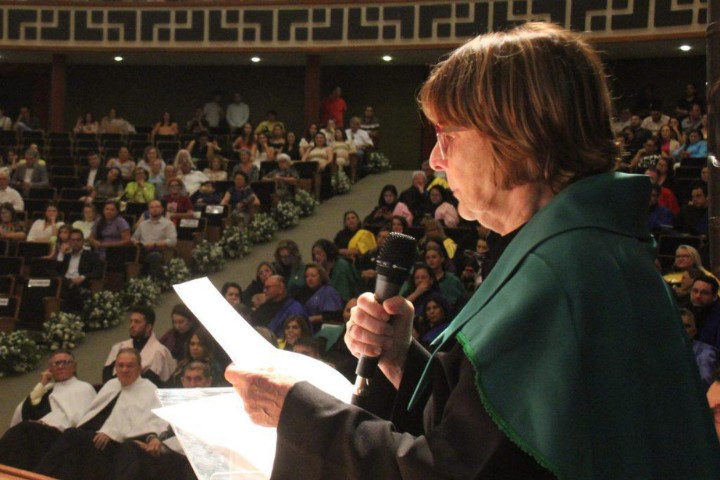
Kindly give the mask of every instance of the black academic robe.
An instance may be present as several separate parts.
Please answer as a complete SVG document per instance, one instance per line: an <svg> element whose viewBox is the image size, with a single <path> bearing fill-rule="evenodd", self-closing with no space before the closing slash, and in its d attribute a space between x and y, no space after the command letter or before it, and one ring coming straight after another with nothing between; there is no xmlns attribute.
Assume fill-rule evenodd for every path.
<svg viewBox="0 0 720 480"><path fill-rule="evenodd" d="M272 479L361 479L374 478L433 479L437 478L476 479L550 479L555 477L544 469L500 432L483 407L474 383L475 371L458 345L454 346L449 352L437 354L433 364L433 394L423 403L425 407L407 411L410 396L428 357L426 350L414 343L410 351L401 387L394 400L386 388L385 399L373 399L373 404L393 404L392 423L355 406L345 404L304 382L295 385L286 397L278 428L277 450Z"/></svg>

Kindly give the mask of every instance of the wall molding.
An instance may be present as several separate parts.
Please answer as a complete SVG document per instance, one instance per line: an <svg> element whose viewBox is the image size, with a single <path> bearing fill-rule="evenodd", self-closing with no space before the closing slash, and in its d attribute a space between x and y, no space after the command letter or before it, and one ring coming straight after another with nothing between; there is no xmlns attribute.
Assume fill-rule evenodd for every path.
<svg viewBox="0 0 720 480"><path fill-rule="evenodd" d="M254 4L250 5L154 3L132 2L111 3L91 2L62 4L46 2L21 3L0 0L0 46L14 48L80 50L131 49L154 50L226 50L310 50L384 47L407 48L433 48L454 45L477 34L501 29L530 20L551 21L585 33L593 40L608 41L648 37L703 36L707 21L707 2L698 0L515 0L391 2L378 0L361 6L354 4Z"/></svg>

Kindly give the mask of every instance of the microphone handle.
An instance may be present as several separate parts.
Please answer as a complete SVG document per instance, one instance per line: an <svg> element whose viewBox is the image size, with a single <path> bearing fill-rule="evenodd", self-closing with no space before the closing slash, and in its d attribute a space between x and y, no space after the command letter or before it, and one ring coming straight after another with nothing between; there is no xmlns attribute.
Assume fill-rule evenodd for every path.
<svg viewBox="0 0 720 480"><path fill-rule="evenodd" d="M355 372L357 376L355 384L355 389L352 400L352 404L362 406L363 400L367 394L367 388L370 380L374 375L378 367L379 357L372 357L363 355L360 358ZM402 284L381 274L376 277L375 299L382 304L385 300L398 295Z"/></svg>

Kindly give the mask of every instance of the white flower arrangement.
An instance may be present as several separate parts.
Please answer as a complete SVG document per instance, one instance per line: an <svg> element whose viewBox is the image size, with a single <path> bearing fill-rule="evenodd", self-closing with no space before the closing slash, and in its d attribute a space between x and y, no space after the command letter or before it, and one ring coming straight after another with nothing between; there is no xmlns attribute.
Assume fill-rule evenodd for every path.
<svg viewBox="0 0 720 480"><path fill-rule="evenodd" d="M381 152L373 152L369 155L367 163L368 168L371 173L379 173L390 170L392 167L390 162L386 155Z"/></svg>
<svg viewBox="0 0 720 480"><path fill-rule="evenodd" d="M173 258L166 263L163 267L163 274L162 289L167 290L171 289L173 285L185 282L191 278L191 273L184 260L180 258Z"/></svg>
<svg viewBox="0 0 720 480"><path fill-rule="evenodd" d="M157 281L149 277L138 277L129 279L123 291L123 300L126 305L135 305L152 306L156 305L157 299L161 292L161 288Z"/></svg>
<svg viewBox="0 0 720 480"><path fill-rule="evenodd" d="M250 252L252 245L247 228L242 228L236 225L232 225L225 228L219 243L225 256L229 258L243 258Z"/></svg>
<svg viewBox="0 0 720 480"><path fill-rule="evenodd" d="M305 217L309 216L313 214L315 209L319 204L319 203L307 190L297 189L292 202L300 208L300 217Z"/></svg>
<svg viewBox="0 0 720 480"><path fill-rule="evenodd" d="M125 313L122 306L121 294L105 290L97 292L85 301L83 316L83 320L88 328L92 330L106 329L118 325L123 319Z"/></svg>
<svg viewBox="0 0 720 480"><path fill-rule="evenodd" d="M35 341L33 341L25 330L18 330L8 334L0 331L0 378L8 374L29 372L37 367L40 359L40 355L38 347Z"/></svg>
<svg viewBox="0 0 720 480"><path fill-rule="evenodd" d="M60 349L73 349L85 338L84 323L79 315L66 312L55 312L51 314L49 321L43 323L42 345L52 351Z"/></svg>
<svg viewBox="0 0 720 480"><path fill-rule="evenodd" d="M263 213L258 213L254 215L253 219L250 223L248 229L250 240L255 244L263 243L271 241L275 233L279 229L277 222L269 214Z"/></svg>
<svg viewBox="0 0 720 480"><path fill-rule="evenodd" d="M192 258L196 271L200 274L207 274L216 272L220 270L224 267L225 261L223 250L219 243L212 243L207 240L202 240L194 249L192 252Z"/></svg>
<svg viewBox="0 0 720 480"><path fill-rule="evenodd" d="M300 207L289 201L281 201L272 210L272 214L280 229L287 229L296 225L299 223L300 213Z"/></svg>
<svg viewBox="0 0 720 480"><path fill-rule="evenodd" d="M336 174L331 178L331 185L332 189L335 194L342 194L346 193L350 190L351 186L350 180L346 173L342 169L338 169Z"/></svg>

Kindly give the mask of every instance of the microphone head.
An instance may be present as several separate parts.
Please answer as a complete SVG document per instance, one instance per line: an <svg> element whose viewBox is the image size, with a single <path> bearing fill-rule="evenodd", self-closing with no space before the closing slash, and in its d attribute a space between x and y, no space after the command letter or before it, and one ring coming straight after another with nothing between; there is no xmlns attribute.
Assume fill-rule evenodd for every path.
<svg viewBox="0 0 720 480"><path fill-rule="evenodd" d="M383 246L381 247L376 260L376 270L378 274L388 277L399 283L404 282L407 278L416 258L417 248L415 238L401 233L391 232L387 237Z"/></svg>

